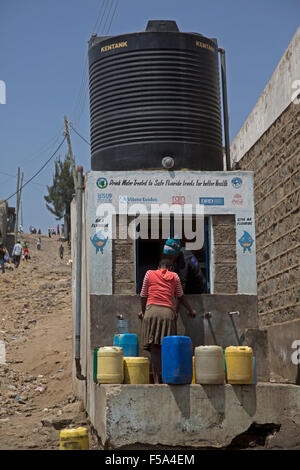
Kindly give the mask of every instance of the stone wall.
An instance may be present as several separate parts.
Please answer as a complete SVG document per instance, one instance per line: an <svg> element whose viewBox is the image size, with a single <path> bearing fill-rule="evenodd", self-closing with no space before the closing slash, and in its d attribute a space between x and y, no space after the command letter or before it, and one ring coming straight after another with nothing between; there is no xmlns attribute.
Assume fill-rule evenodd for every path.
<svg viewBox="0 0 300 470"><path fill-rule="evenodd" d="M259 326L267 331L270 372L271 381L285 381L300 384L300 363L295 359L296 345L300 339L300 231L300 154L299 150L300 138L300 106L297 94L300 60L300 27L299 27L256 104L231 145L232 168L254 171L254 185L256 236L256 249Z"/></svg>
<svg viewBox="0 0 300 470"><path fill-rule="evenodd" d="M270 364L270 380L278 382L287 382L300 384L300 365L292 361L292 357L295 352L294 345L300 338L300 200L300 154L299 150L300 138L300 106L292 102L244 156L238 162L238 169L254 171L254 187L255 199L258 307L259 326L266 329L268 338L268 353Z"/></svg>
<svg viewBox="0 0 300 470"><path fill-rule="evenodd" d="M113 247L112 251L113 257L112 269L113 287L113 293L118 295L123 294L136 294L136 282L135 259L135 243L133 239L128 236L127 225L127 220L125 225L122 224L122 220L117 214L116 219L116 239L113 240ZM126 230L127 238L123 240L121 232L123 226ZM128 217L128 223L132 222L132 218Z"/></svg>
<svg viewBox="0 0 300 470"><path fill-rule="evenodd" d="M236 240L235 219L235 215L217 215L212 216L213 236L214 268L213 266L214 278L213 282L214 288L214 294L226 293L230 294L237 293L237 271L236 248Z"/></svg>
<svg viewBox="0 0 300 470"><path fill-rule="evenodd" d="M125 240L121 240L117 239L113 241L113 293L118 295L121 294L135 294L136 290L135 268L134 247L134 243L131 239Z"/></svg>
<svg viewBox="0 0 300 470"><path fill-rule="evenodd" d="M267 326L292 320L299 318L300 278L300 157L299 149L300 139L300 106L292 103L243 157L238 163L240 169L254 171L255 212L256 216L256 242L258 293L258 310L260 326Z"/></svg>

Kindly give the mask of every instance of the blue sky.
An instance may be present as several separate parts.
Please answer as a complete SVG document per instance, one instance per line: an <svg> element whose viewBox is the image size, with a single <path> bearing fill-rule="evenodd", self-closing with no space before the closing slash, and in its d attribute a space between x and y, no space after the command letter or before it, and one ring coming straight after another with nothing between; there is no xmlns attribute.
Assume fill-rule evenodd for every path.
<svg viewBox="0 0 300 470"><path fill-rule="evenodd" d="M113 35L144 30L148 19L171 19L176 21L180 31L197 33L217 38L219 46L226 49L229 111L230 119L230 139L233 140L257 101L299 25L300 5L299 0L211 0L207 2L199 0L125 0L70 0L0 0L0 79L6 83L6 105L0 104L0 199L5 199L15 192L17 168L24 172L24 182L37 172L55 150L63 137L64 114L81 134L89 140L89 113L87 87L87 42L94 31L100 35L107 32L112 18L109 35ZM24 227L26 232L31 224L45 232L48 226L56 226L57 222L46 208L43 196L47 194L46 185L51 185L54 166L54 159L34 180L25 187L22 194ZM82 164L86 172L90 167L89 146L75 134L71 133L72 144L77 164ZM102 23L95 27L100 12L105 13ZM59 153L63 159L67 149L66 142ZM16 197L9 199L9 205L15 206ZM111 18L116 5L115 16Z"/></svg>

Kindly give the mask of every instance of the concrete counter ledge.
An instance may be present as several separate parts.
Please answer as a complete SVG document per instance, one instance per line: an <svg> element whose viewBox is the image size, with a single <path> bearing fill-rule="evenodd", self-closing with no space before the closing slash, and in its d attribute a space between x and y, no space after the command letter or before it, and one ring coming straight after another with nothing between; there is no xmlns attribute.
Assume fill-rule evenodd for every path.
<svg viewBox="0 0 300 470"><path fill-rule="evenodd" d="M105 449L130 449L144 448L155 449L161 446L177 448L225 448L251 436L250 442L268 449L293 449L300 448L300 386L285 384L259 383L255 385L178 385L115 385L93 384L94 403L90 403L91 421Z"/></svg>

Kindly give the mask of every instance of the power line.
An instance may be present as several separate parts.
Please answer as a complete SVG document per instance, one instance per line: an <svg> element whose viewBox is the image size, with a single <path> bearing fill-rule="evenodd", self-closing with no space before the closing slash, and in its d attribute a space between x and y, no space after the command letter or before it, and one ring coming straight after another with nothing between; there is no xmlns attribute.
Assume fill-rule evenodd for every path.
<svg viewBox="0 0 300 470"><path fill-rule="evenodd" d="M103 29L103 35L105 30L105 29L108 19L110 15L110 13L112 9L113 3L114 3L112 0L109 11L108 12L107 16Z"/></svg>
<svg viewBox="0 0 300 470"><path fill-rule="evenodd" d="M95 24L93 33L97 33L99 27L99 32L101 29L102 22L105 16L107 8L109 4L109 0L104 0L103 3L104 9L102 13L101 19L99 24L98 26L96 21L96 26Z"/></svg>
<svg viewBox="0 0 300 470"><path fill-rule="evenodd" d="M28 184L42 171L55 155L62 146L65 140L66 140L66 136L65 135L62 141L59 145L55 151L51 156L37 172L27 181L19 188L19 191L17 191L7 198L6 201L7 201L17 194L19 192Z"/></svg>
<svg viewBox="0 0 300 470"><path fill-rule="evenodd" d="M81 84L78 96L74 106L73 111L71 115L76 122L79 121L85 104L87 91L88 71L88 57L86 56L82 75ZM103 20L106 14L106 11L110 0L102 0L102 2L98 16L95 24L93 28L92 33L97 33L98 28L100 29Z"/></svg>
<svg viewBox="0 0 300 470"><path fill-rule="evenodd" d="M88 84L88 67L87 65L88 59L86 59L86 64L83 79L83 85L81 95L79 99L75 108L74 117L75 122L79 124L81 117L85 104L88 91L87 82Z"/></svg>
<svg viewBox="0 0 300 470"><path fill-rule="evenodd" d="M22 157L22 161L21 161L16 165L21 166L26 162L27 167L33 160L35 160L39 157L42 152L44 153L50 151L54 146L55 144L56 146L59 139L60 141L62 128L61 126L60 128L56 134L50 139L42 145L39 147L33 152L24 157Z"/></svg>
<svg viewBox="0 0 300 470"><path fill-rule="evenodd" d="M4 172L0 172L1 175L3 175L7 176L11 178L17 178L17 176L16 175L12 175ZM6 184L9 180L7 178L5 181L1 181L0 183L2 186Z"/></svg>
<svg viewBox="0 0 300 470"><path fill-rule="evenodd" d="M30 163L38 158L42 152L44 153L49 151L57 144L61 137L63 128L61 126L58 132L49 142L44 145L38 150L33 154L31 156L33 157L28 160L27 164L31 164ZM21 165L21 167L23 162L24 164L24 160L23 158ZM24 159L27 160L27 158Z"/></svg>
<svg viewBox="0 0 300 470"><path fill-rule="evenodd" d="M17 178L17 175L14 175L0 171L1 176L2 175L9 176L11 178ZM38 185L44 187L45 187L45 184L36 183L36 182L32 184ZM0 184L3 184L3 182L1 183L0 181Z"/></svg>
<svg viewBox="0 0 300 470"><path fill-rule="evenodd" d="M89 141L88 141L74 128L70 122L69 124L70 126L73 131L83 140L90 146L91 145Z"/></svg>
<svg viewBox="0 0 300 470"><path fill-rule="evenodd" d="M109 33L112 23L114 17L118 6L120 0L117 0L114 11L112 15L108 30L107 30L106 34L110 34Z"/></svg>
<svg viewBox="0 0 300 470"><path fill-rule="evenodd" d="M82 100L82 98L85 92L87 79L88 77L88 66L87 68L88 62L88 58L86 57L82 73L81 85L80 86L79 92L72 111L71 116L73 116L75 120L76 119Z"/></svg>
<svg viewBox="0 0 300 470"><path fill-rule="evenodd" d="M114 11L113 8L115 0L107 0L103 0L99 14L94 29L93 33L98 33L97 28L99 31L99 36L108 35L117 9L120 0L116 0ZM88 59L86 58L80 89L78 98L73 110L73 122L78 124L81 118L85 105L88 92L87 81L88 83L88 69L87 65ZM110 22L107 30L105 33L105 28L110 17ZM105 18L104 26L101 28L102 23ZM100 23L99 21L100 15L101 16ZM112 15L111 14L112 9L113 11ZM99 23L99 26L96 25Z"/></svg>
<svg viewBox="0 0 300 470"><path fill-rule="evenodd" d="M106 16L106 18L101 34L104 34L104 31L114 4L114 0L112 0L109 10L108 9L109 4L110 0L102 0L102 2L96 22L94 26L94 31L92 31L97 33L97 29L101 30L100 29L103 21ZM88 78L87 67L87 59L86 57L79 93L76 104L74 110L75 111L76 107L79 106L79 112L78 121L80 118L85 104L87 92L86 83ZM21 188L6 199L6 202L18 193L28 184L42 171L55 155L64 143L66 136L65 136L55 151L51 156L39 170L27 181L23 184ZM113 13L111 17L110 23L106 34L108 34L120 0L117 0ZM90 144L74 127L70 125L73 131L83 140L89 145ZM51 142L56 141L58 137L57 133L55 137L51 139ZM50 142L42 147L49 146ZM34 160L36 157L34 153L34 157L30 161ZM6 174L6 176L12 177L12 175ZM37 152L38 155L41 152Z"/></svg>
<svg viewBox="0 0 300 470"><path fill-rule="evenodd" d="M61 127L57 134L48 141L45 143L34 152L33 152L22 158L22 159L23 160L18 163L15 164L20 167L24 165L24 161L26 164L27 168L31 165L29 164L38 158L39 158L41 153L43 153L50 152L55 145L57 145L58 140L60 140L62 127ZM7 180L5 182L1 182L1 184L6 184ZM10 170L12 169L7 166L5 167ZM12 175L6 174L6 176L10 176ZM0 172L1 174L5 174L2 172ZM6 160L9 162L9 159Z"/></svg>
<svg viewBox="0 0 300 470"><path fill-rule="evenodd" d="M107 0L102 0L102 4L100 8L100 9L95 25L94 25L92 33L96 32L98 27L98 23L101 16L103 12L103 8ZM100 23L101 25L102 19L103 17L102 16Z"/></svg>

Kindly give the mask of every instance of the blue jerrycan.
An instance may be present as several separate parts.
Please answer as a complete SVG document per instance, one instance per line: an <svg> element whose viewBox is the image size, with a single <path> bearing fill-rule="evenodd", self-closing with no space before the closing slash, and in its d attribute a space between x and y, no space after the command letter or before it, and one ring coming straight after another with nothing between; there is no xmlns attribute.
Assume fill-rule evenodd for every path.
<svg viewBox="0 0 300 470"><path fill-rule="evenodd" d="M136 357L139 355L138 352L138 338L136 334L132 334L127 333L123 334L115 334L113 344L115 346L123 347L124 357Z"/></svg>
<svg viewBox="0 0 300 470"><path fill-rule="evenodd" d="M193 377L193 350L191 338L186 336L165 336L162 341L162 349L161 353L162 357L162 379L164 384L191 384Z"/></svg>

